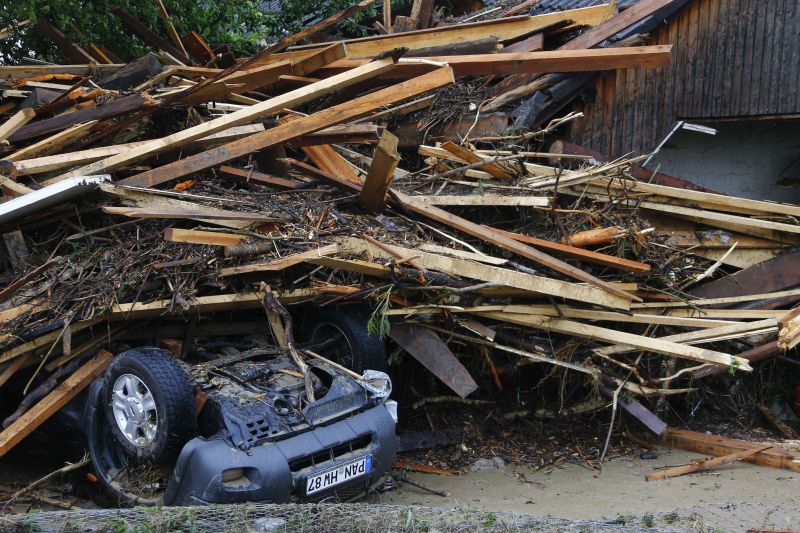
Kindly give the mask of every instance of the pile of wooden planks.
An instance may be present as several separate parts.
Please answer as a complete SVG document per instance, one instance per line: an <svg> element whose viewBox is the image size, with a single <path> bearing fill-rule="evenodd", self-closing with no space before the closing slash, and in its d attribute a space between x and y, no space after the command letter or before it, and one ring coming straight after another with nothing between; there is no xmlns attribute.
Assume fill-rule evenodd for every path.
<svg viewBox="0 0 800 533"><path fill-rule="evenodd" d="M748 372L759 358L743 348L741 340L769 344L799 296L797 275L779 260L800 239L799 207L658 185L637 179L636 158L608 162L541 149L540 140L581 117L572 113L540 130L506 133L510 118L501 107L554 73L659 67L669 63L670 45L594 47L670 2L646 0L618 15L614 3L541 15L506 13L493 19L430 28L432 1L421 1L406 15L375 22L381 34L358 39L324 40L336 22L372 4L363 2L246 58L214 52L196 32L167 41L121 8L112 13L158 52L123 64L98 45L84 52L42 19L36 27L59 46L69 64L1 66L0 183L5 199L0 208L4 244L0 296L0 385L24 377L30 387L57 375L39 403L28 400L31 416L17 418L0 437L0 456L47 416L70 398L102 371L119 343L177 343L185 356L200 335L245 334L258 325L219 317L263 309L258 284L267 281L285 305L368 305L371 309L370 330L383 333L463 397L483 386L502 388L500 375L525 361L646 398L691 392L689 379L722 372ZM745 283L724 281L735 271ZM493 92L492 113L481 113Z"/></svg>

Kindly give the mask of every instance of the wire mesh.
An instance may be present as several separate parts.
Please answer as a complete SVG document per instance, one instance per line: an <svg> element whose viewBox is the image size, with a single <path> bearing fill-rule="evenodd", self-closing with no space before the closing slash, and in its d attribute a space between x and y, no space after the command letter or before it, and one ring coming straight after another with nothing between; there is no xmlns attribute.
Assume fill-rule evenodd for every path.
<svg viewBox="0 0 800 533"><path fill-rule="evenodd" d="M545 516L534 516L469 509L455 509L375 504L302 504L290 505L256 504L216 505L197 507L176 507L35 512L0 517L0 530L12 532L71 533L158 533L191 532L303 533L310 532L352 533L383 532L411 533L554 532L628 532L635 531L692 532L745 531L750 528L786 528L800 524L800 509L748 502L739 504L701 505L677 511L639 516L620 516L612 520L569 520Z"/></svg>

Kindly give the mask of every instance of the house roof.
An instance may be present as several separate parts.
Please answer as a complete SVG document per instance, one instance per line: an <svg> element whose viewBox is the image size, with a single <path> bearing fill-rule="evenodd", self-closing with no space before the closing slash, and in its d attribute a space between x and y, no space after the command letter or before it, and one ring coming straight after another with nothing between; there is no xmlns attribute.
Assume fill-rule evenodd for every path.
<svg viewBox="0 0 800 533"><path fill-rule="evenodd" d="M531 14L541 14L595 6L609 3L609 0L542 0L531 10ZM617 0L618 8L623 9L637 3L639 0Z"/></svg>

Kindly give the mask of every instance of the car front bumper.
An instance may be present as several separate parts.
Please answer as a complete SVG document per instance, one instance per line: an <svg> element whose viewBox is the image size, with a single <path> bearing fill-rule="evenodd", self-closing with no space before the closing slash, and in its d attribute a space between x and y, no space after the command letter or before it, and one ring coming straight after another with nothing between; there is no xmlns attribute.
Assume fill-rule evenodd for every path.
<svg viewBox="0 0 800 533"><path fill-rule="evenodd" d="M293 501L347 501L359 496L375 485L390 467L397 451L397 439L395 435L395 421L384 404L355 415L280 441L266 443L244 451L233 447L223 439L210 439L194 438L186 444L181 452L164 496L164 505L192 505L212 503L233 503L249 501L281 503ZM349 463L367 455L371 456L372 472L307 497L305 480L309 477Z"/></svg>

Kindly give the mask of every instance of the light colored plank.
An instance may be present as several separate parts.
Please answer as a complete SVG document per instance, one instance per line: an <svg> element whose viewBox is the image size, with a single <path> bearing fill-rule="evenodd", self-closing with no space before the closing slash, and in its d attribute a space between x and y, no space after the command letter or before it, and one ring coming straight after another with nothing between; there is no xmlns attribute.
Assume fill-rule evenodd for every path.
<svg viewBox="0 0 800 533"><path fill-rule="evenodd" d="M549 207L551 203L551 197L523 196L506 196L490 194L480 195L471 195L415 196L427 204L437 206L494 206L517 207Z"/></svg>
<svg viewBox="0 0 800 533"><path fill-rule="evenodd" d="M386 194L393 178L393 173L399 162L400 156L397 150L399 139L387 130L384 130L379 143L374 152L372 162L363 184L358 200L361 205L374 212L380 212L384 211Z"/></svg>
<svg viewBox="0 0 800 533"><path fill-rule="evenodd" d="M655 302L637 303L630 305L632 309L680 307L700 307L714 305L736 303L787 297L794 296L800 296L800 289L792 289L790 290L767 293L751 294L739 296L702 299L695 299L683 301L667 302Z"/></svg>
<svg viewBox="0 0 800 533"><path fill-rule="evenodd" d="M99 122L96 120L75 125L42 140L15 152L4 158L11 161L18 161L47 155L58 152L79 139L92 127Z"/></svg>
<svg viewBox="0 0 800 533"><path fill-rule="evenodd" d="M268 223L280 221L279 219L254 213L248 213L235 211L212 209L198 204L193 208L189 209L177 207L119 207L107 206L103 207L103 211L108 214L137 218L195 219L216 220L229 220Z"/></svg>
<svg viewBox="0 0 800 533"><path fill-rule="evenodd" d="M0 142L6 140L36 116L35 111L31 108L26 108L18 111L8 119L4 123L0 124ZM0 67L1 70L4 67Z"/></svg>
<svg viewBox="0 0 800 533"><path fill-rule="evenodd" d="M677 357L707 363L729 367L734 365L737 369L751 371L748 360L724 353L632 334L567 320L498 312L478 313L485 317L563 334L582 337L597 341L624 345L672 357Z"/></svg>
<svg viewBox="0 0 800 533"><path fill-rule="evenodd" d="M338 245L332 244L288 256L264 263L257 263L219 269L219 277L226 277L257 272L280 271L303 262L307 262L310 259L331 255L337 253L338 249Z"/></svg>
<svg viewBox="0 0 800 533"><path fill-rule="evenodd" d="M209 231L175 228L164 228L164 239L170 242L220 246L230 246L237 245L243 240L247 238L242 235Z"/></svg>

